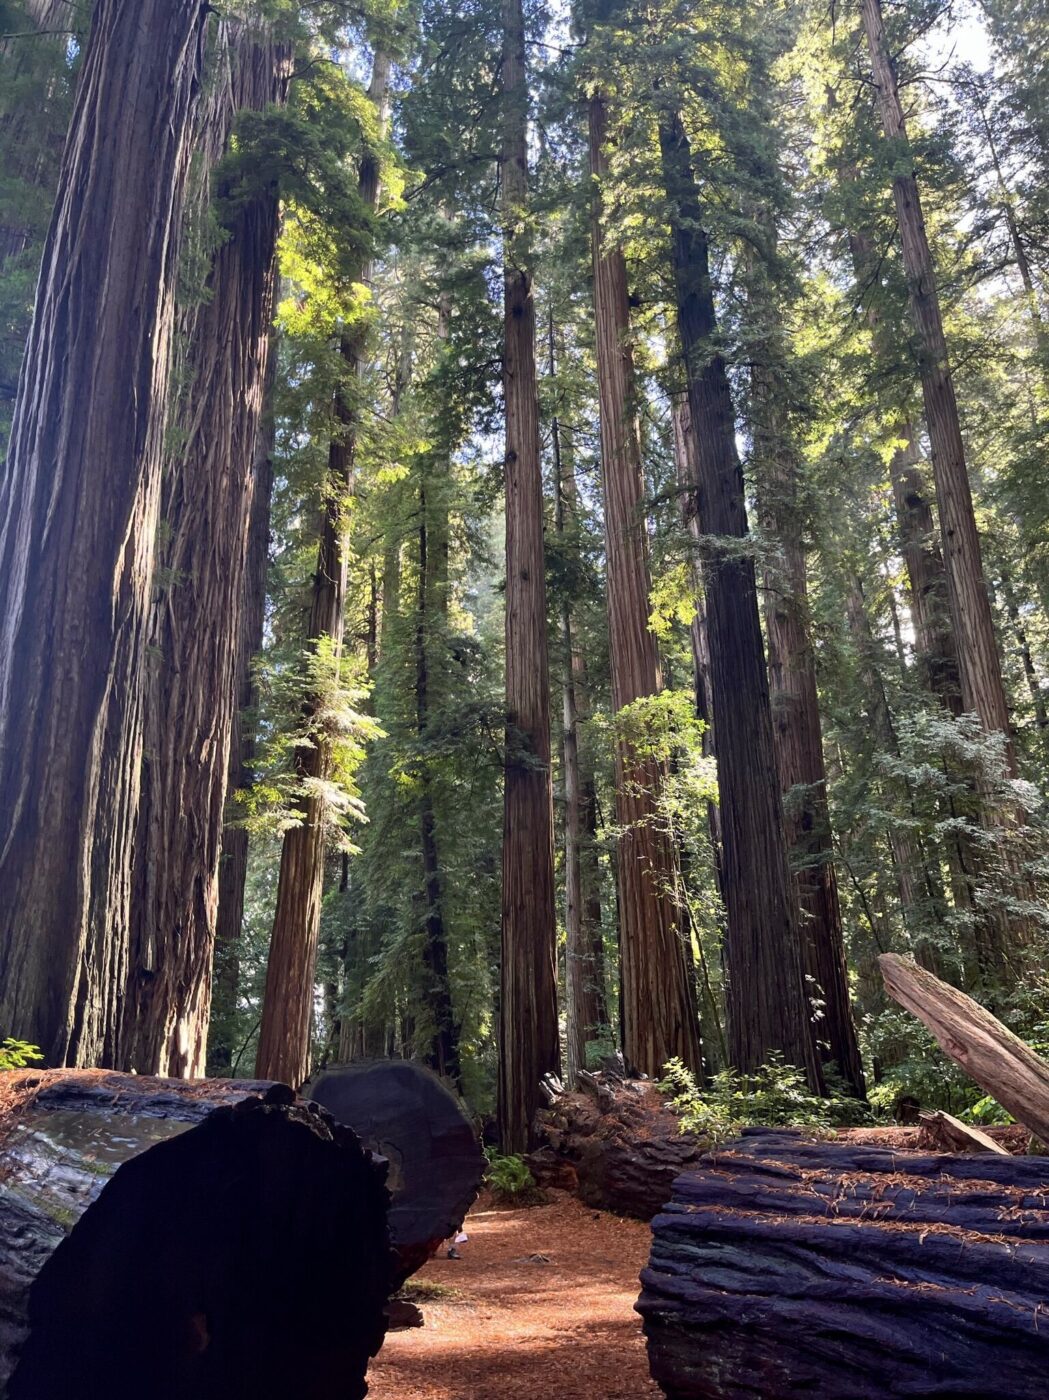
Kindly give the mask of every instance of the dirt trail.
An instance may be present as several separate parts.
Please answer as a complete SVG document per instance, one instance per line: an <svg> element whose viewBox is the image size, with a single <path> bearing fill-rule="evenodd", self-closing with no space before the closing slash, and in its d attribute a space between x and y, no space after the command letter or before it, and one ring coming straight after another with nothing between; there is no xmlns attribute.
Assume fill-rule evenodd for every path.
<svg viewBox="0 0 1049 1400"><path fill-rule="evenodd" d="M650 1236L647 1225L587 1209L568 1194L552 1192L550 1205L509 1211L480 1206L465 1223L470 1242L461 1246L462 1260L435 1259L418 1275L413 1295L425 1317L425 1328L393 1333L369 1370L369 1400L522 1400L545 1396L553 1400L640 1400L661 1395L649 1377L640 1320L632 1309L639 1290L638 1274L647 1257Z"/></svg>

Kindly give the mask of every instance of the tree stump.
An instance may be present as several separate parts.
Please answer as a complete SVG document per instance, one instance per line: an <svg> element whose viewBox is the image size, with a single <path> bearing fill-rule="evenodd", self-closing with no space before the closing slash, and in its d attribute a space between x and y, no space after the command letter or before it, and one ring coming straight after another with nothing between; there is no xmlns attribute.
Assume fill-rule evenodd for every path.
<svg viewBox="0 0 1049 1400"><path fill-rule="evenodd" d="M595 1074L580 1072L581 1092L566 1092L559 1083L547 1082L548 1108L540 1114L539 1122L552 1150L574 1168L579 1196L588 1205L649 1221L670 1200L674 1178L701 1158L708 1145L693 1134L682 1133L680 1119L670 1110L654 1082L608 1071Z"/></svg>
<svg viewBox="0 0 1049 1400"><path fill-rule="evenodd" d="M932 1155L808 1142L796 1133L755 1131L677 1178L671 1203L653 1222L653 1246L637 1308L645 1321L652 1375L671 1400L722 1400L739 1397L780 1400L805 1394L836 1400L882 1400L893 1396L1033 1400L1044 1395L1049 1364L1049 1160L995 1155Z"/></svg>
<svg viewBox="0 0 1049 1400"><path fill-rule="evenodd" d="M184 1082L96 1072L57 1072L3 1077L0 1128L0 1386L11 1400L209 1400L242 1395L262 1400L292 1395L318 1400L364 1397L366 1363L382 1343L392 1266L386 1224L385 1166L319 1109L299 1104L288 1087L229 1081Z"/></svg>
<svg viewBox="0 0 1049 1400"><path fill-rule="evenodd" d="M302 1090L341 1122L350 1125L365 1145L389 1161L388 1185L392 1195L389 1219L391 1241L399 1263L393 1284L398 1287L430 1258L444 1240L459 1230L479 1191L485 1164L478 1136L456 1096L430 1070L409 1061L384 1060L325 1069Z"/></svg>

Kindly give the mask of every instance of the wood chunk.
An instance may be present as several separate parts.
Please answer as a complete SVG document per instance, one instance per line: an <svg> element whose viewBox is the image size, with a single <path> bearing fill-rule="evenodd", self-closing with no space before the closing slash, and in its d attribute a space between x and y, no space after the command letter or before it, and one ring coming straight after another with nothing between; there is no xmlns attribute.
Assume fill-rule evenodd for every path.
<svg viewBox="0 0 1049 1400"><path fill-rule="evenodd" d="M985 1152L1008 1156L1009 1152L986 1133L944 1111L919 1113L919 1120L932 1145L946 1151L965 1152Z"/></svg>

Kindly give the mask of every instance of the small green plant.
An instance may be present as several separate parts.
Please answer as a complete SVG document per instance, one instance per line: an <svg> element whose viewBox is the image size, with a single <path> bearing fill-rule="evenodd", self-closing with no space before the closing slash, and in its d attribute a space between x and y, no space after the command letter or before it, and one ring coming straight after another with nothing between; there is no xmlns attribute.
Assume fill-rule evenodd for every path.
<svg viewBox="0 0 1049 1400"><path fill-rule="evenodd" d="M803 1072L776 1055L754 1073L744 1076L732 1070L723 1070L714 1076L709 1086L701 1088L690 1070L679 1060L671 1060L664 1068L665 1077L660 1086L669 1099L670 1108L681 1117L682 1130L693 1132L715 1145L734 1136L745 1126L786 1126L803 1127L815 1132L828 1132L834 1124L836 1100L816 1097L809 1089Z"/></svg>
<svg viewBox="0 0 1049 1400"><path fill-rule="evenodd" d="M542 1194L530 1170L521 1156L514 1154L504 1155L490 1148L485 1150L487 1162L485 1182L494 1200L500 1204L527 1205L540 1203Z"/></svg>
<svg viewBox="0 0 1049 1400"><path fill-rule="evenodd" d="M22 1040L9 1037L5 1039L0 1047L0 1071L27 1068L30 1064L42 1062L44 1057L38 1047Z"/></svg>

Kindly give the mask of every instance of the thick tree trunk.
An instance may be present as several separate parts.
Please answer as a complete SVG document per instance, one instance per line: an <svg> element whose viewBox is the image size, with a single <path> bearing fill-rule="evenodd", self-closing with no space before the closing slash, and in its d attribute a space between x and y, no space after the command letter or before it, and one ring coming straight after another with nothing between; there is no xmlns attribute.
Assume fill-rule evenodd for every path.
<svg viewBox="0 0 1049 1400"><path fill-rule="evenodd" d="M1049 1278L1049 1224L1040 1159L990 1155L935 1156L849 1144L808 1144L796 1133L755 1130L677 1178L671 1204L653 1221L653 1247L637 1309L644 1318L652 1375L670 1400L786 1400L803 1394L849 1400L912 1396L1031 1400L1044 1394L1047 1346L1039 1315Z"/></svg>
<svg viewBox="0 0 1049 1400"><path fill-rule="evenodd" d="M736 447L734 411L724 361L709 345L716 325L707 246L687 135L679 115L667 112L660 121L660 142L672 231L672 257L698 473L697 511L704 536L715 538L704 563L724 855L724 889L728 922L725 951L728 980L729 1050L733 1065L744 1073L757 1069L774 1052L807 1071L815 1086L822 1082L804 990L800 943L791 890L753 559L744 545L748 533L743 478Z"/></svg>
<svg viewBox="0 0 1049 1400"><path fill-rule="evenodd" d="M65 1400L71 1396L198 1400L234 1396L363 1397L366 1362L382 1342L391 1269L386 1227L385 1170L348 1129L294 1101L288 1088L222 1080L191 1084L131 1075L32 1075L14 1087L15 1106L5 1108L0 1206L0 1380L10 1378L10 1400ZM313 1337L309 1347L276 1344L275 1338ZM29 1330L19 1359L14 1352Z"/></svg>
<svg viewBox="0 0 1049 1400"><path fill-rule="evenodd" d="M986 588L955 393L948 357L934 271L899 95L879 0L862 0L862 12L885 135L898 151L893 187L912 314L924 349L919 365L933 461L950 613L957 644L962 703L965 710L976 713L987 732L1002 732L1009 743L1010 766L1015 775L1015 757L1009 740L1010 725L992 616Z"/></svg>
<svg viewBox="0 0 1049 1400"><path fill-rule="evenodd" d="M204 299L184 316L189 388L175 415L182 438L162 491L161 516L171 536L157 556L161 579L150 631L150 684L147 691L146 748L134 873L131 967L120 1059L123 1067L147 1073L198 1076L204 1073L217 914L222 830L236 708L244 583L271 330L279 207L275 186L239 207L213 260ZM217 32L214 84L200 144L213 165L226 150L238 110L263 110L286 99L291 66L291 50L261 31L231 23Z"/></svg>
<svg viewBox="0 0 1049 1400"><path fill-rule="evenodd" d="M585 702L585 659L578 645L571 601L566 591L561 616L564 651L562 690L563 713L562 742L564 797L565 969L566 1075L572 1083L578 1070L586 1067L586 1045L598 1036L606 1021L599 897L594 882L596 871L584 871L587 843L594 839L586 824L595 818L591 776L590 791L584 789L579 732L580 709ZM551 428L556 488L555 523L563 544L569 527L577 525L578 497L573 466L572 431L563 427L555 410ZM556 373L554 321L552 311L549 324L549 372L552 381ZM598 897L596 911L591 901Z"/></svg>
<svg viewBox="0 0 1049 1400"><path fill-rule="evenodd" d="M819 1006L815 1016L816 1043L823 1061L834 1069L848 1092L865 1097L863 1068L850 1001L845 949L833 849L814 650L810 632L807 569L799 495L800 468L782 407L786 386L776 382L782 348L773 344L773 310L766 276L756 267L752 273L752 295L765 343L756 345L751 376L753 449L758 481L757 495L764 531L777 552L765 569L765 616L771 708L777 766L784 803L785 830L799 912L803 971Z"/></svg>
<svg viewBox="0 0 1049 1400"><path fill-rule="evenodd" d="M268 574L276 424L272 408L277 364L277 342L273 333L268 351L266 385L251 491L251 509L235 662L236 700L231 742L226 811L219 864L212 1016L209 1033L209 1071L219 1075L231 1071L240 977L240 941L244 915L249 846L248 830L236 823L239 814L229 800L252 785L256 743L254 712L258 697L252 666L262 647Z"/></svg>
<svg viewBox="0 0 1049 1400"><path fill-rule="evenodd" d="M590 175L595 186L592 227L596 351L599 393L609 636L613 711L617 713L638 699L657 694L663 688L657 642L648 625L650 584L644 509L645 487L634 401L636 392L630 336L626 262L621 246L607 240L599 182L606 176L607 122L604 99L598 93L589 102ZM672 1057L698 1070L702 1061L691 949L682 937L675 901L677 878L675 845L659 800L667 778L665 765L638 755L629 741L620 737L616 749L616 814L621 833L617 856L621 955L623 1047L629 1065L655 1076Z"/></svg>
<svg viewBox="0 0 1049 1400"><path fill-rule="evenodd" d="M312 1016L326 844L326 804L315 787L301 799L300 824L284 833L256 1064L257 1074L301 1084L309 1073ZM337 427L330 442L323 522L306 639L312 646L329 638L336 658L341 654L348 565L348 542L346 536L346 502L353 488L358 420L348 394L337 388L332 412ZM316 732L311 747L299 753L299 776L308 784L322 784L331 776L332 746L329 736ZM377 50L368 94L381 124L385 127L390 58ZM362 372L366 347L360 331L344 330L339 347L346 377L351 384ZM377 157L369 152L362 157L358 183L362 203L374 213L379 203L379 167ZM322 696L308 696L303 709L311 719L322 709ZM363 264L358 281L367 281L369 268Z"/></svg>
<svg viewBox="0 0 1049 1400"><path fill-rule="evenodd" d="M528 196L525 34L521 0L503 0L501 199L503 224L506 549L506 682L507 716L502 874L502 946L500 1025L499 1114L503 1150L518 1152L530 1145L543 1075L559 1068L550 716L542 494Z"/></svg>
<svg viewBox="0 0 1049 1400"><path fill-rule="evenodd" d="M118 0L99 0L86 52L43 264L0 503L0 807L8 815L0 855L0 1024L42 1046L51 1064L112 1059L129 946L131 849L139 795L142 719L141 694L152 557L157 521L180 224L193 109L200 72L206 6L199 0L145 0L134 7ZM140 195L129 203L120 193L133 187Z"/></svg>

